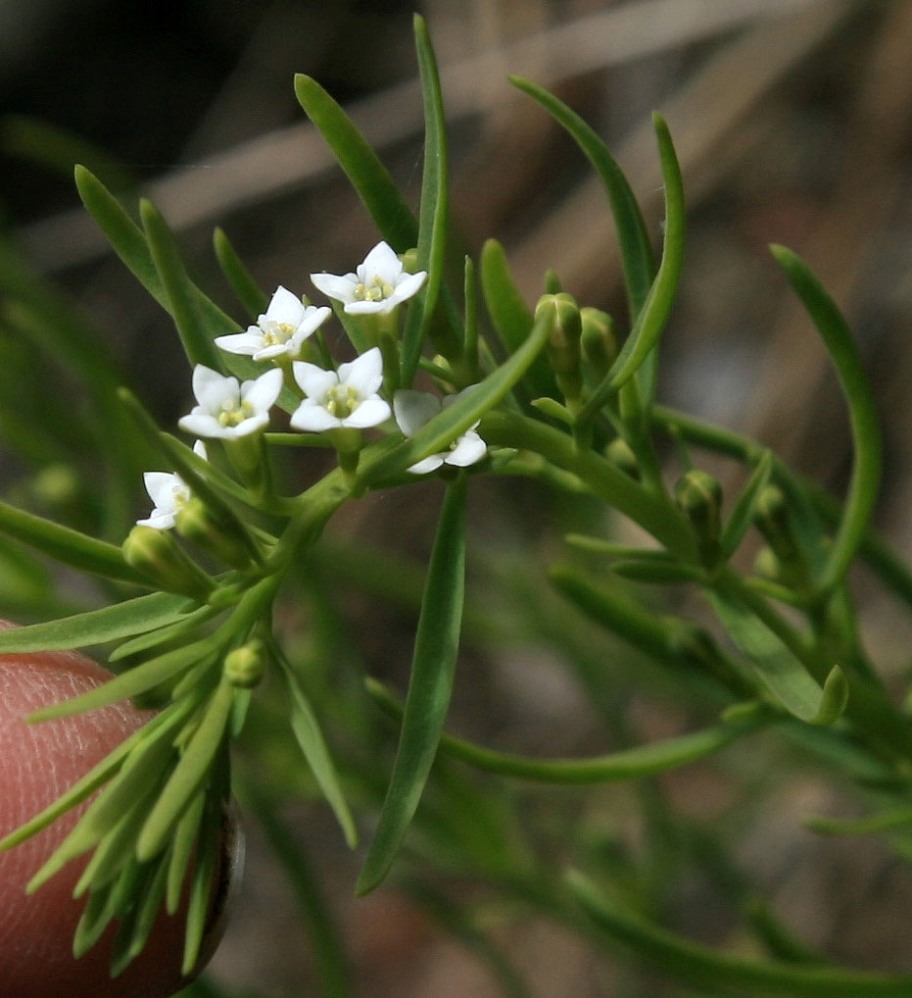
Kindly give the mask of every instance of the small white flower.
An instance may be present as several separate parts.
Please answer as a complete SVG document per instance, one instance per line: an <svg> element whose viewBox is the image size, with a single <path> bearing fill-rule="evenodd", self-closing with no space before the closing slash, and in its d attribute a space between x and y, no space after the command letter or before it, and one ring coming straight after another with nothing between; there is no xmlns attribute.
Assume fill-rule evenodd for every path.
<svg viewBox="0 0 912 998"><path fill-rule="evenodd" d="M174 527L177 515L186 505L192 497L191 489L177 473L148 472L143 475L146 490L153 503L153 510L148 518L138 520L137 525L150 527L160 530L166 530ZM197 441L193 448L194 453L206 461L207 455L205 444L201 441Z"/></svg>
<svg viewBox="0 0 912 998"><path fill-rule="evenodd" d="M237 378L224 376L203 365L196 365L193 374L193 392L199 404L193 408L190 414L181 418L178 424L180 428L199 437L232 439L248 435L265 428L269 420L268 411L276 401L282 389L283 379L282 370L275 368L252 380L239 383Z"/></svg>
<svg viewBox="0 0 912 998"><path fill-rule="evenodd" d="M406 437L413 437L428 421L476 386L472 385L455 395L445 397L442 401L435 395L413 390L400 390L395 393L393 405L397 424ZM486 454L486 444L475 431L478 422L454 440L447 450L429 456L406 469L413 474L427 474L446 464L457 467L467 467L480 461Z"/></svg>
<svg viewBox="0 0 912 998"><path fill-rule="evenodd" d="M404 272L402 263L396 254L386 242L382 241L371 250L355 272L340 276L323 273L310 275L313 284L327 296L343 303L345 312L352 314L386 314L417 293L426 281L427 273L423 271L413 274Z"/></svg>
<svg viewBox="0 0 912 998"><path fill-rule="evenodd" d="M287 355L293 358L299 356L302 345L331 314L331 308L303 304L302 300L280 285L273 295L265 313L260 315L256 325L249 326L246 332L216 337L214 343L226 352L250 356L256 361L270 360Z"/></svg>
<svg viewBox="0 0 912 998"><path fill-rule="evenodd" d="M320 432L343 427L362 429L379 425L391 416L390 406L377 393L383 378L381 352L375 346L351 362L340 366L337 372L324 370L307 362L294 362L293 367L294 376L306 397L290 418L291 426L301 431Z"/></svg>

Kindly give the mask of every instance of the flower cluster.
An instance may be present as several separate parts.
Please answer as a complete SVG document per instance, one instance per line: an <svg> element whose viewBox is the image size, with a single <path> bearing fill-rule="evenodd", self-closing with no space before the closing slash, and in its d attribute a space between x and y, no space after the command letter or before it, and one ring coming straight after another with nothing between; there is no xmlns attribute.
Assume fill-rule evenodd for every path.
<svg viewBox="0 0 912 998"><path fill-rule="evenodd" d="M351 433L380 426L393 417L402 435L412 437L434 416L464 393L443 398L410 389L396 391L389 401L381 396L384 377L382 349L374 345L349 362L330 370L315 364L309 341L333 313L327 305L318 307L279 285L265 311L246 331L217 337L214 342L221 350L273 365L258 377L243 381L198 364L193 371L192 386L197 405L178 422L181 429L199 438L220 440L240 454L243 440L255 441L269 425L271 411L285 387L301 399L288 421L295 431L329 434L343 458L342 447L351 450ZM316 288L341 305L345 313L356 317L389 316L424 287L427 273L407 273L399 257L386 242L378 243L354 272L339 276L323 272L309 275ZM155 509L137 524L163 530L170 529L192 498L191 490L179 475L152 471L144 476L146 489ZM422 459L407 470L415 474L429 474L444 465L464 468L483 459L487 447L473 426L451 443L447 450ZM198 439L193 451L206 460L206 446Z"/></svg>

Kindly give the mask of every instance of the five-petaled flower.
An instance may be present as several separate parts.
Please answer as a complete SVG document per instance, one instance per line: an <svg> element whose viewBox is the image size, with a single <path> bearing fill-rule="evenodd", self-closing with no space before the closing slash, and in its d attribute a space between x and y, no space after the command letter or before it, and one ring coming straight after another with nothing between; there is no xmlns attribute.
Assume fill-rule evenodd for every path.
<svg viewBox="0 0 912 998"><path fill-rule="evenodd" d="M455 395L445 397L442 401L436 395L413 390L401 390L396 392L393 404L396 421L405 436L412 437L431 419L466 393L472 391L476 386L472 385ZM436 470L445 464L457 467L467 467L480 461L486 454L486 444L476 432L477 422L452 442L447 450L430 455L408 468L409 473L425 474Z"/></svg>
<svg viewBox="0 0 912 998"><path fill-rule="evenodd" d="M160 530L167 530L174 527L177 515L187 504L192 497L191 489L177 473L155 472L146 472L143 477L146 490L153 503L153 509L148 518L138 520L137 525L150 527ZM197 441L193 448L195 454L206 461L207 455L205 444L201 441Z"/></svg>
<svg viewBox="0 0 912 998"><path fill-rule="evenodd" d="M427 273L423 271L414 274L406 273L398 256L386 242L381 241L367 255L355 272L342 276L320 273L310 275L313 284L327 296L343 303L345 312L351 314L387 314L419 291L427 279Z"/></svg>
<svg viewBox="0 0 912 998"><path fill-rule="evenodd" d="M377 393L383 378L381 352L375 346L351 362L340 365L338 372L324 370L317 366L306 362L295 362L292 369L295 378L306 397L290 418L290 425L299 431L322 432L343 427L361 429L377 426L391 416L390 406Z"/></svg>
<svg viewBox="0 0 912 998"><path fill-rule="evenodd" d="M283 286L279 286L273 295L265 313L260 315L256 325L249 326L246 332L220 336L215 339L216 345L227 352L250 356L256 361L274 360L286 357L294 359L300 355L302 345L331 314L331 309L306 304Z"/></svg>
<svg viewBox="0 0 912 998"><path fill-rule="evenodd" d="M269 420L269 410L276 401L282 389L283 379L282 370L275 368L252 380L239 383L235 377L226 377L203 365L198 365L194 368L192 381L193 391L199 404L193 408L190 414L181 418L178 424L180 428L199 437L233 439L249 435L265 428Z"/></svg>

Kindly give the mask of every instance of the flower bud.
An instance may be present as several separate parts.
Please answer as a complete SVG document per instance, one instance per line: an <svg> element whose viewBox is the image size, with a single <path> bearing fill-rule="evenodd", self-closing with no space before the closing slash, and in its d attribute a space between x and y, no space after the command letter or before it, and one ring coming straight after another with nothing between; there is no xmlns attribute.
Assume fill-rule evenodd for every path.
<svg viewBox="0 0 912 998"><path fill-rule="evenodd" d="M700 558L704 565L708 567L714 564L718 557L721 528L722 491L719 483L714 477L699 469L691 469L679 480L675 488L675 498L678 506L690 522L697 537Z"/></svg>
<svg viewBox="0 0 912 998"><path fill-rule="evenodd" d="M175 524L179 534L226 564L242 569L249 567L252 559L252 552L247 538L239 535L237 530L233 531L230 526L218 520L199 498L193 497L177 512Z"/></svg>
<svg viewBox="0 0 912 998"><path fill-rule="evenodd" d="M205 602L215 584L187 555L177 544L170 533L146 526L133 526L122 547L124 557L128 564L146 576L164 590L182 594Z"/></svg>
<svg viewBox="0 0 912 998"><path fill-rule="evenodd" d="M597 381L601 381L607 374L619 353L616 324L611 316L601 310L588 306L581 309L580 314L582 327L581 338L582 356Z"/></svg>
<svg viewBox="0 0 912 998"><path fill-rule="evenodd" d="M571 407L580 401L583 386L580 366L581 356L580 341L582 329L580 311L572 295L563 293L543 295L536 309L536 314L544 305L551 304L555 307L555 321L547 346L548 357L564 399Z"/></svg>
<svg viewBox="0 0 912 998"><path fill-rule="evenodd" d="M606 457L622 471L630 477L638 480L640 475L638 462L633 451L627 442L621 437L616 437L606 448Z"/></svg>
<svg viewBox="0 0 912 998"><path fill-rule="evenodd" d="M250 689L258 685L264 674L266 666L266 658L262 640L255 639L231 651L226 657L224 663L224 676L232 686L244 689Z"/></svg>

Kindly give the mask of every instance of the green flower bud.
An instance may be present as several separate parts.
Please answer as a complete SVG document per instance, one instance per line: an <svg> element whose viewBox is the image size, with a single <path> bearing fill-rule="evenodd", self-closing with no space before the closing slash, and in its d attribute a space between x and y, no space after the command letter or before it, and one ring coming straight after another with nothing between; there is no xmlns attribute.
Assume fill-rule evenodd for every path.
<svg viewBox="0 0 912 998"><path fill-rule="evenodd" d="M722 492L720 484L714 477L699 469L691 469L679 480L675 488L675 499L679 507L690 522L697 536L700 559L706 567L712 566L718 558L721 527Z"/></svg>
<svg viewBox="0 0 912 998"><path fill-rule="evenodd" d="M571 408L581 400L583 386L580 363L581 359L580 342L582 327L579 307L572 295L563 293L543 295L536 308L536 315L543 306L550 304L555 307L556 318L547 347L548 357L564 399Z"/></svg>
<svg viewBox="0 0 912 998"><path fill-rule="evenodd" d="M606 457L622 471L630 477L638 480L640 476L639 466L635 454L627 442L621 437L616 437L606 448Z"/></svg>
<svg viewBox="0 0 912 998"><path fill-rule="evenodd" d="M810 576L808 563L795 532L794 526L786 498L782 491L774 485L768 485L761 492L757 500L754 517L755 524L765 538L777 565L776 578L783 583L800 589L808 584Z"/></svg>
<svg viewBox="0 0 912 998"><path fill-rule="evenodd" d="M193 496L177 513L175 523L176 529L180 535L228 565L242 569L250 566L252 555L247 537L239 536L237 531L232 531L231 527L220 521L213 515L203 501Z"/></svg>
<svg viewBox="0 0 912 998"><path fill-rule="evenodd" d="M214 587L213 581L187 555L178 545L169 533L152 527L138 525L133 527L122 546L123 555L128 564L154 582L163 590L185 595L205 602Z"/></svg>
<svg viewBox="0 0 912 998"><path fill-rule="evenodd" d="M580 314L582 326L581 341L582 356L597 381L601 381L607 374L619 352L616 324L611 316L601 310L588 306L581 309Z"/></svg>
<svg viewBox="0 0 912 998"><path fill-rule="evenodd" d="M267 661L262 641L256 639L231 651L226 657L224 663L224 676L231 685L243 689L250 689L259 684L265 672Z"/></svg>

